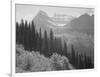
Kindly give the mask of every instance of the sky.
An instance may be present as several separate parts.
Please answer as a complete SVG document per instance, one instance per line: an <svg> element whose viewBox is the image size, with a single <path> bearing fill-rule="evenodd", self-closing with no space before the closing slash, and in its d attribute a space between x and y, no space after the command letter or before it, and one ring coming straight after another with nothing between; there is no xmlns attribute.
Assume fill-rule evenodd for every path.
<svg viewBox="0 0 100 77"><path fill-rule="evenodd" d="M87 13L91 15L92 14L94 14L94 9L92 8L85 8L71 7L63 7L51 6L47 6L35 5L21 4L16 4L16 9L15 7L16 13L16 21L19 22L20 22L22 18L25 20L30 21L35 17L37 13L41 10L47 13L49 15L47 16L54 17L52 16L56 13L57 14L64 14L75 17L79 17L81 15L85 13Z"/></svg>

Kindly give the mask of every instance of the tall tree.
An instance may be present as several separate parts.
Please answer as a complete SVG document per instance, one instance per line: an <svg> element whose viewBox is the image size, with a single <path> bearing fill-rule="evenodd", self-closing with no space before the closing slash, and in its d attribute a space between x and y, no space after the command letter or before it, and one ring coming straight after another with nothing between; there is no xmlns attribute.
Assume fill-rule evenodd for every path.
<svg viewBox="0 0 100 77"><path fill-rule="evenodd" d="M36 32L35 28L34 21L32 21L31 26L31 37L32 49L35 50L36 50L36 42L37 44L36 37Z"/></svg>
<svg viewBox="0 0 100 77"><path fill-rule="evenodd" d="M42 42L42 38L41 27L39 30L39 48L41 54Z"/></svg>
<svg viewBox="0 0 100 77"><path fill-rule="evenodd" d="M71 62L74 66L75 64L75 50L73 44L71 47Z"/></svg>
<svg viewBox="0 0 100 77"><path fill-rule="evenodd" d="M53 52L54 51L54 47L53 44L54 46L53 42L54 38L52 28L50 31L50 52Z"/></svg>
<svg viewBox="0 0 100 77"><path fill-rule="evenodd" d="M44 36L42 47L42 52L45 56L49 57L48 48L48 39L46 30L45 29Z"/></svg>
<svg viewBox="0 0 100 77"><path fill-rule="evenodd" d="M63 55L68 56L67 46L65 40L64 42L64 46L63 51Z"/></svg>

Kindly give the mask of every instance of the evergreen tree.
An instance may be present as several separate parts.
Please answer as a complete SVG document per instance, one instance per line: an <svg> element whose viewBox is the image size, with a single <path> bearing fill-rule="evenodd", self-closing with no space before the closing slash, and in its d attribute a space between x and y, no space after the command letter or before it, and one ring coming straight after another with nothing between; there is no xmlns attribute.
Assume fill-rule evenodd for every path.
<svg viewBox="0 0 100 77"><path fill-rule="evenodd" d="M41 54L42 44L42 36L41 29L40 27L39 34L39 50Z"/></svg>
<svg viewBox="0 0 100 77"><path fill-rule="evenodd" d="M68 56L67 46L65 40L64 42L63 53L63 55Z"/></svg>
<svg viewBox="0 0 100 77"><path fill-rule="evenodd" d="M49 57L48 48L48 39L46 30L45 29L44 36L42 47L42 52L45 56Z"/></svg>
<svg viewBox="0 0 100 77"><path fill-rule="evenodd" d="M54 50L53 42L54 38L52 28L50 31L50 52L53 52Z"/></svg>
<svg viewBox="0 0 100 77"><path fill-rule="evenodd" d="M31 26L31 44L32 42L31 46L32 44L32 50L36 51L36 44L37 43L36 39L37 41L36 36L36 32L35 28L34 21L32 21Z"/></svg>
<svg viewBox="0 0 100 77"><path fill-rule="evenodd" d="M74 66L75 64L75 51L73 45L71 47L71 62Z"/></svg>

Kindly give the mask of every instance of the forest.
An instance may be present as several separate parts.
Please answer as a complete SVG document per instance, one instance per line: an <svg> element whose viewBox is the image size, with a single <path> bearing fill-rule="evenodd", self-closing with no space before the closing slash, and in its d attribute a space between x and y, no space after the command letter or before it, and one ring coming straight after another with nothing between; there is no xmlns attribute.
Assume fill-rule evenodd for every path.
<svg viewBox="0 0 100 77"><path fill-rule="evenodd" d="M24 22L23 18L20 23L18 22L16 22L16 45L22 45L24 48L24 50L30 52L28 53L32 53L33 50L35 53L39 53L39 54L44 56L45 57L50 59L52 55L53 57L54 53L56 53L67 58L68 58L69 62L74 68L75 69L89 69L94 68L94 63L92 61L91 57L87 56L84 54L80 54L77 52L75 52L75 50L74 45L71 45L71 52L68 52L68 49L67 42L63 41L65 42L63 44L61 38L55 37L52 28L50 31L48 36L46 29L42 34L41 27L38 32L36 29L36 25L35 25L33 20L30 22L29 23L25 20ZM58 67L56 67L56 70L68 70L66 69L62 69ZM29 69L30 65L28 63L27 66L28 68L25 70ZM18 54L18 52L16 49L16 54ZM18 66L17 64L19 63L16 63L16 67ZM17 61L17 58L16 59Z"/></svg>

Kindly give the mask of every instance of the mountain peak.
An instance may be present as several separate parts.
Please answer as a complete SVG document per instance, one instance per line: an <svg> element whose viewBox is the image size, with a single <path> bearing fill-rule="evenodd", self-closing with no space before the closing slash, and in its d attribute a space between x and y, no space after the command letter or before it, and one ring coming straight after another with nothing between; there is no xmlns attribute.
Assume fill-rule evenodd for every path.
<svg viewBox="0 0 100 77"><path fill-rule="evenodd" d="M43 15L47 16L47 13L41 10L38 12L38 15Z"/></svg>
<svg viewBox="0 0 100 77"><path fill-rule="evenodd" d="M84 13L84 14L79 17L89 17L91 16L87 13Z"/></svg>

